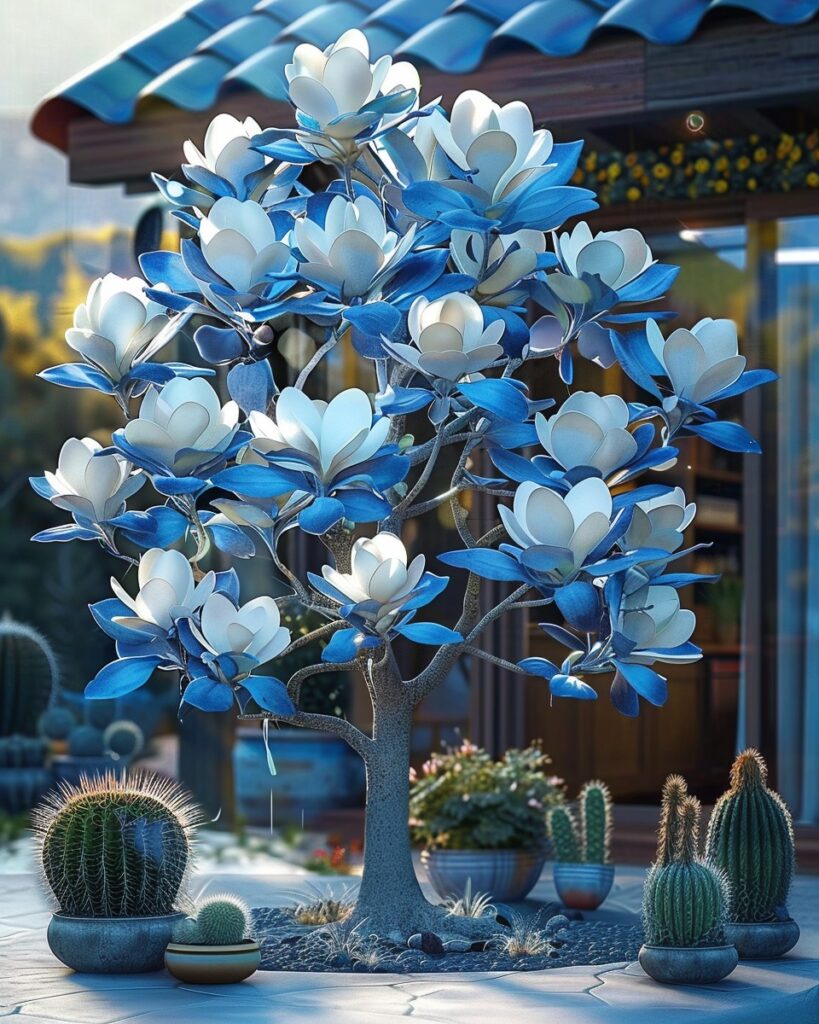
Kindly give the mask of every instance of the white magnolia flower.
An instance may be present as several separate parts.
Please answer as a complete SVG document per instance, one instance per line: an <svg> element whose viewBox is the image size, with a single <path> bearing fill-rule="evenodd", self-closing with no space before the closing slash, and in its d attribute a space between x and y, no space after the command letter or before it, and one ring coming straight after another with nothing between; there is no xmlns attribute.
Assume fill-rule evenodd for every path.
<svg viewBox="0 0 819 1024"><path fill-rule="evenodd" d="M504 354L499 342L505 326L499 319L484 329L483 313L478 303L472 297L459 293L452 293L432 302L421 296L414 300L408 314L408 329L414 345L391 343L389 349L400 359L429 377L436 377L458 382L464 375L480 372Z"/></svg>
<svg viewBox="0 0 819 1024"><path fill-rule="evenodd" d="M133 599L115 578L111 578L111 586L116 596L130 609L134 612L134 616L115 617L114 621L128 627L155 633L167 633L178 619L192 615L212 594L215 583L215 573L208 572L199 583L195 582L191 566L184 554L177 550L166 551L160 548L149 549L141 558L138 570L139 591Z"/></svg>
<svg viewBox="0 0 819 1024"><path fill-rule="evenodd" d="M221 406L217 393L204 378L186 378L176 377L161 389L149 388L142 402L138 416L125 424L124 435L127 444L160 465L168 468L177 476L190 475L228 449L238 428L239 408L233 400Z"/></svg>
<svg viewBox="0 0 819 1024"><path fill-rule="evenodd" d="M63 444L59 456L57 469L53 472L45 471L45 477L53 492L50 499L54 505L67 510L81 519L97 523L112 519L124 511L126 499L143 485L145 478L141 473L132 473L133 464L114 454L95 457L103 447L91 437L80 439L71 437Z"/></svg>
<svg viewBox="0 0 819 1024"><path fill-rule="evenodd" d="M676 397L696 403L704 403L737 380L746 368L746 358L738 354L737 326L732 320L703 318L690 329L678 328L665 340L656 321L648 320L646 326L648 342L653 353L663 367L670 380Z"/></svg>
<svg viewBox="0 0 819 1024"><path fill-rule="evenodd" d="M328 402L309 398L299 389L287 387L279 394L273 419L257 411L249 415L254 437L250 452L243 455L242 462L265 462L259 456L285 450L293 450L303 453L314 467L314 471L323 481L329 481L341 472L372 458L385 442L391 425L388 417L380 417L373 422L373 411L367 394L358 388L347 389Z"/></svg>
<svg viewBox="0 0 819 1024"><path fill-rule="evenodd" d="M617 395L600 396L591 392L574 392L562 405L558 412L547 419L542 413L536 416L536 428L539 440L546 451L566 470L582 467L590 467L599 471L603 477L607 477L631 460L637 452L637 444L627 427L629 416L628 405Z"/></svg>
<svg viewBox="0 0 819 1024"><path fill-rule="evenodd" d="M72 327L66 331L66 342L87 362L97 367L115 383L130 371L134 364L146 360L159 346L151 347L160 331L169 322L163 306L147 298L144 292L146 284L140 277L124 278L110 272L105 277L96 279L90 286L85 303L76 308Z"/></svg>
<svg viewBox="0 0 819 1024"><path fill-rule="evenodd" d="M209 267L237 293L232 303L247 304L258 298L271 283L265 276L285 271L291 258L287 237L279 238L268 215L260 204L251 200L241 201L233 197L227 196L218 199L199 223L199 236L202 254ZM215 306L225 305L225 299L215 294L207 282L200 282L203 291Z"/></svg>
<svg viewBox="0 0 819 1024"><path fill-rule="evenodd" d="M451 126L446 116L441 110L436 108L430 115L419 118L403 131L413 144L417 157L410 157L413 174L413 181L428 180L448 180L451 176L451 161L463 171L469 170L465 155L454 141Z"/></svg>
<svg viewBox="0 0 819 1024"><path fill-rule="evenodd" d="M368 129L387 124L406 114L417 104L420 82L417 70L408 62L393 63L390 56L386 55L370 64L368 39L359 29L346 31L335 43L322 50L308 43L297 45L293 54L293 61L284 68L290 99L300 113L313 121L321 132L335 140L340 152L355 153L354 138ZM371 109L373 102L389 95L395 96L395 109L385 116ZM333 151L323 146L315 147L313 136L300 132L299 141L318 156L329 156Z"/></svg>
<svg viewBox="0 0 819 1024"><path fill-rule="evenodd" d="M212 593L203 604L199 628L192 626L197 638L214 654L248 654L262 664L282 653L290 643L290 631L281 626L279 609L272 597L264 596L253 599L238 608L222 593Z"/></svg>
<svg viewBox="0 0 819 1024"><path fill-rule="evenodd" d="M351 554L351 573L342 573L326 565L322 569L323 576L331 585L349 598L352 603L375 602L378 606L375 610L363 612L364 617L373 623L375 630L383 634L390 628L401 608L421 580L425 567L425 557L419 553L409 564L406 550L400 539L392 533L381 532L372 538L360 538L354 542Z"/></svg>
<svg viewBox="0 0 819 1024"><path fill-rule="evenodd" d="M612 512L612 497L606 484L600 478L587 478L574 486L563 496L543 486L528 482L521 483L516 491L512 510L500 505L498 510L505 529L514 542L524 548L544 546L562 549L569 553L565 564L558 567L561 574L566 574L581 567L595 547L600 543L609 531Z"/></svg>
<svg viewBox="0 0 819 1024"><path fill-rule="evenodd" d="M621 542L621 546L626 550L632 550L638 548L653 548L666 550L670 553L676 551L683 543L683 532L690 524L696 512L696 503L686 503L685 494L681 487L676 487L671 493L637 503L634 508L632 521Z"/></svg>
<svg viewBox="0 0 819 1024"><path fill-rule="evenodd" d="M262 131L256 119L249 117L242 121L227 113L220 113L215 116L206 130L203 147L204 153L189 139L183 145L184 155L189 164L203 167L220 177L240 185L246 176L260 169L270 162L270 158L250 148L250 140Z"/></svg>
<svg viewBox="0 0 819 1024"><path fill-rule="evenodd" d="M546 239L543 232L530 229L523 229L516 232L497 236L492 243L484 264L485 248L484 235L456 228L451 235L450 249L455 263L460 272L479 279L477 287L478 295L491 305L504 306L523 303L526 298L526 292L517 287L521 280L532 274L537 268L538 256L546 251ZM481 278L481 272L484 265L492 270Z"/></svg>
<svg viewBox="0 0 819 1024"><path fill-rule="evenodd" d="M501 106L479 91L469 90L460 94L453 104L449 124L459 166L469 168L473 184L452 181L450 187L482 193L488 204L496 203L507 197L520 186L547 172L551 165L546 164L554 146L551 133L544 129L535 130L531 112L525 103L517 101Z"/></svg>
<svg viewBox="0 0 819 1024"><path fill-rule="evenodd" d="M633 228L611 231L601 231L593 236L587 222L579 222L572 231L560 235L558 246L560 255L567 269L572 276L578 277L584 273L599 276L602 282L615 291L632 281L655 262L650 249L641 233Z"/></svg>
<svg viewBox="0 0 819 1024"><path fill-rule="evenodd" d="M694 613L686 609L681 609L678 591L670 586L645 585L624 597L620 610L618 630L635 643L637 651L651 652L675 648L689 640L695 628L696 620ZM643 657L632 653L628 660L647 664L655 660L655 656L647 654ZM697 655L691 655L687 660L697 660Z"/></svg>
<svg viewBox="0 0 819 1024"><path fill-rule="evenodd" d="M414 241L415 225L411 226L403 237L388 228L381 208L377 202L362 195L353 201L342 195L336 195L328 206L323 227L311 220L304 218L297 221L293 232L295 244L306 260L300 267L312 280L335 289L345 301L374 294L397 268L399 262L409 251Z"/></svg>

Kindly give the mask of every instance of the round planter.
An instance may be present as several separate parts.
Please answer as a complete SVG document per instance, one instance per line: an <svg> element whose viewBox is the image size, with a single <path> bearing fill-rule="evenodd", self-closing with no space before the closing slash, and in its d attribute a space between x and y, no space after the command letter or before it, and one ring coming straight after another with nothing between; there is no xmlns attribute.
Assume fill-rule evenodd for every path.
<svg viewBox="0 0 819 1024"><path fill-rule="evenodd" d="M733 945L694 948L664 947L644 944L641 948L638 955L639 962L644 971L656 981L667 984L708 984L720 981L729 975L737 966L738 956L736 949Z"/></svg>
<svg viewBox="0 0 819 1024"><path fill-rule="evenodd" d="M217 946L206 946L170 942L165 952L164 962L168 972L180 981L196 984L228 984L241 982L252 975L259 967L261 957L259 944L251 939L237 944Z"/></svg>
<svg viewBox="0 0 819 1024"><path fill-rule="evenodd" d="M554 866L553 879L558 896L565 907L578 910L596 910L607 897L612 887L615 868L610 864L574 863L555 862Z"/></svg>
<svg viewBox="0 0 819 1024"><path fill-rule="evenodd" d="M793 948L799 939L800 931L798 924L792 918L782 921L766 922L730 923L725 927L726 939L735 946L741 959L770 959L782 956Z"/></svg>
<svg viewBox="0 0 819 1024"><path fill-rule="evenodd" d="M175 924L185 916L181 913L152 917L118 918L87 918L71 917L57 913L53 915L47 931L47 939L52 952L63 964L81 973L106 974L120 974L143 973L161 970L164 964L164 955Z"/></svg>
<svg viewBox="0 0 819 1024"><path fill-rule="evenodd" d="M524 899L538 881L546 856L545 849L479 850L443 850L422 850L421 859L431 883L437 894L443 898L463 896L468 880L473 893L488 893L491 898L500 902L512 902Z"/></svg>
<svg viewBox="0 0 819 1024"><path fill-rule="evenodd" d="M344 740L326 733L303 729L282 729L270 731L269 746L278 771L275 777L270 776L261 730L254 728L238 729L233 756L237 814L249 824L270 826L272 792L274 824L293 822L309 821L322 812L342 807L357 806L363 802L365 783L363 762Z"/></svg>

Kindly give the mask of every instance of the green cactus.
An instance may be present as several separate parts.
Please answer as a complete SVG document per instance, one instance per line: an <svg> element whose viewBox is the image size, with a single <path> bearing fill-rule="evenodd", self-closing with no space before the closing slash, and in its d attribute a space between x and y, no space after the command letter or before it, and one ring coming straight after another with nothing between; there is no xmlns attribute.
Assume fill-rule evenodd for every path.
<svg viewBox="0 0 819 1024"><path fill-rule="evenodd" d="M589 863L604 864L608 862L611 831L612 803L610 792L605 784L597 779L586 783L581 790L579 797L582 855L583 862Z"/></svg>
<svg viewBox="0 0 819 1024"><path fill-rule="evenodd" d="M36 736L38 720L48 706L58 683L58 668L56 658L47 640L33 628L15 621L6 613L0 623L0 735L7 736L14 734Z"/></svg>
<svg viewBox="0 0 819 1024"><path fill-rule="evenodd" d="M68 708L55 705L49 708L39 716L37 727L38 733L47 739L54 741L66 740L76 724L75 716Z"/></svg>
<svg viewBox="0 0 819 1024"><path fill-rule="evenodd" d="M669 775L664 784L662 793L660 826L658 836L657 863L661 865L669 864L674 858L680 840L680 817L682 806L688 794L686 779L679 775Z"/></svg>
<svg viewBox="0 0 819 1024"><path fill-rule="evenodd" d="M113 753L122 759L132 759L140 753L144 746L144 734L137 724L128 720L119 720L111 723L105 730L103 734L103 747L105 751Z"/></svg>
<svg viewBox="0 0 819 1024"><path fill-rule="evenodd" d="M724 931L729 900L729 889L723 873L696 855L700 810L700 802L693 797L686 797L679 808L678 839L672 860L664 862L659 859L649 869L643 892L643 921L648 945L689 948L722 945L726 942ZM658 858L666 852L661 843Z"/></svg>
<svg viewBox="0 0 819 1024"><path fill-rule="evenodd" d="M202 942L207 945L234 945L249 937L250 931L250 913L248 907L242 900L227 894L220 894L205 899L198 905L196 919Z"/></svg>
<svg viewBox="0 0 819 1024"><path fill-rule="evenodd" d="M68 739L68 746L69 754L74 757L100 757L104 751L103 736L102 732L93 726L87 725L77 725L70 733Z"/></svg>
<svg viewBox="0 0 819 1024"><path fill-rule="evenodd" d="M794 842L791 815L780 797L766 786L767 768L763 757L753 748L738 755L731 769L731 787L718 800L710 817L706 840L706 856L726 873L733 890L732 920L739 922L766 922L787 916L786 905L794 868Z"/></svg>
<svg viewBox="0 0 819 1024"><path fill-rule="evenodd" d="M578 863L581 859L580 844L576 822L569 809L564 806L558 806L549 811L548 822L549 834L555 849L557 860L566 863Z"/></svg>
<svg viewBox="0 0 819 1024"><path fill-rule="evenodd" d="M176 923L172 931L172 941L176 943L189 945L194 944L202 944L201 932L197 920L187 917Z"/></svg>
<svg viewBox="0 0 819 1024"><path fill-rule="evenodd" d="M65 785L48 795L32 814L32 823L38 842L43 876L63 914L84 917L135 917L171 914L183 882L191 854L191 833L202 817L188 795L173 781L146 773L117 776L109 771L104 777L82 778L77 786Z"/></svg>

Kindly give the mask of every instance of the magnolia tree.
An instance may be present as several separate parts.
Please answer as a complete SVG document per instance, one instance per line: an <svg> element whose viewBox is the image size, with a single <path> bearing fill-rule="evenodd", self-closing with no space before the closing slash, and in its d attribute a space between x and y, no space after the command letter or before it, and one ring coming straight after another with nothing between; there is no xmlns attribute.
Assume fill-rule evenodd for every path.
<svg viewBox="0 0 819 1024"><path fill-rule="evenodd" d="M562 223L596 208L593 192L570 185L582 144L556 144L520 101L500 106L478 91L461 93L447 116L437 100L421 105L417 70L384 56L372 63L364 34L350 30L325 51L300 44L285 71L297 127L266 129L221 113L208 127L202 151L188 141L179 179L154 178L185 230L180 252L152 252L140 260L145 280L109 275L94 282L66 337L79 359L40 374L61 386L96 389L117 401L125 421L106 448L89 438L66 440L56 470L32 481L36 490L73 519L35 536L38 541L90 541L137 569L90 609L97 623L116 642L117 658L88 683L88 698L115 698L143 685L157 668L179 679L181 708L240 713L339 735L364 759L367 772L366 861L355 914L378 932L431 928L441 911L425 902L413 870L407 829L410 728L414 709L466 655L544 679L553 698L596 699L595 679L606 683L618 711L636 716L641 699L660 706L667 697L662 665L697 660L693 613L680 607L679 588L706 577L675 569L694 509L679 488L636 481L643 472L673 466L679 440L692 434L728 451L755 452L758 445L739 424L720 419L717 404L773 378L766 370L746 370L733 322L708 319L665 336L659 325L674 315L657 307L678 269L658 263L636 229L593 233L584 221L559 234ZM274 573L324 623L296 640L280 624L279 599L264 595L242 603L236 571L204 571L213 549L235 558L272 557ZM506 612L554 605L562 622L541 627L567 651L562 664L538 658L504 661L482 647L483 630ZM371 735L342 719L300 710L301 693L337 669L360 672L373 706ZM455 578L431 572L424 553L410 559L402 538L406 522L449 506L460 540L457 549L434 554ZM371 391L349 388L326 400L308 396L313 372L338 346L354 351L372 372ZM645 404L570 389L577 355L607 368L618 363L646 397ZM293 528L321 538L328 558L319 576L285 564L280 541ZM529 362L554 358L566 400L532 396L521 377ZM499 523L474 536L463 499L470 491L496 495ZM275 659L317 639L326 641L321 662L279 679ZM192 327L202 366L159 360L163 348L185 326ZM426 608L450 585L463 594L454 629L429 619ZM300 366L293 386L278 388L268 356L276 345ZM426 667L409 679L400 666L405 643L428 647ZM499 604L482 601L483 579L509 585ZM145 485L154 492L146 510L128 510L128 499ZM445 465L453 471L444 493L430 493L433 473ZM313 163L333 182L318 192L307 187Z"/></svg>

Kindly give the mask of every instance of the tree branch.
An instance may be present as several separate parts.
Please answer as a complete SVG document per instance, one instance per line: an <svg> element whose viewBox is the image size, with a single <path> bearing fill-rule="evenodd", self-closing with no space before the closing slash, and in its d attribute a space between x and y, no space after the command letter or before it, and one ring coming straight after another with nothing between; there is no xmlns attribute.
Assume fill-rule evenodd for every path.
<svg viewBox="0 0 819 1024"><path fill-rule="evenodd" d="M461 653L465 654L469 654L480 658L506 670L520 674L527 675L527 673L516 664L500 657L492 654L472 645L466 645Z"/></svg>
<svg viewBox="0 0 819 1024"><path fill-rule="evenodd" d="M327 715L297 711L290 715L277 715L270 713L264 713L238 716L240 721L261 721L266 719L288 725L313 729L335 735L341 738L366 761L374 745L372 739L347 720Z"/></svg>

